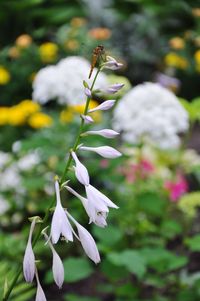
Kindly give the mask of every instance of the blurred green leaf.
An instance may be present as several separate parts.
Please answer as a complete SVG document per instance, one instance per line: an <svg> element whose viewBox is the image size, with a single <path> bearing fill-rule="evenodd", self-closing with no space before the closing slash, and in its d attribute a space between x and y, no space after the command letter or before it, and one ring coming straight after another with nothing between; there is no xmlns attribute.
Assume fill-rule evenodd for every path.
<svg viewBox="0 0 200 301"><path fill-rule="evenodd" d="M92 275L93 271L92 265L90 264L89 259L75 257L71 257L63 261L65 272L65 280L68 282L75 282L88 277Z"/></svg>
<svg viewBox="0 0 200 301"><path fill-rule="evenodd" d="M186 238L184 242L185 242L186 246L192 251L194 252L196 251L200 251L200 234L198 234L190 238Z"/></svg>
<svg viewBox="0 0 200 301"><path fill-rule="evenodd" d="M100 299L95 297L84 296L80 295L72 294L67 294L64 296L64 300L69 301L100 301Z"/></svg>
<svg viewBox="0 0 200 301"><path fill-rule="evenodd" d="M125 266L129 272L133 273L134 274L139 278L142 278L144 275L146 271L146 266L145 262L143 258L138 251L130 250L126 250L120 253L112 253L108 254L108 259L114 264L120 266Z"/></svg>
<svg viewBox="0 0 200 301"><path fill-rule="evenodd" d="M138 205L139 209L153 216L161 216L164 214L166 205L166 201L162 198L156 193L150 192L146 192L141 194L137 196Z"/></svg>
<svg viewBox="0 0 200 301"><path fill-rule="evenodd" d="M111 225L107 226L109 227L103 228L97 227L93 227L93 232L95 235L100 241L100 243L101 243L107 246L112 246L119 242L122 239L123 235L122 231L117 227L115 227Z"/></svg>
<svg viewBox="0 0 200 301"><path fill-rule="evenodd" d="M166 220L161 224L161 228L160 230L162 235L167 238L170 239L174 238L176 235L181 234L182 230L182 228L181 224L176 221L172 220Z"/></svg>

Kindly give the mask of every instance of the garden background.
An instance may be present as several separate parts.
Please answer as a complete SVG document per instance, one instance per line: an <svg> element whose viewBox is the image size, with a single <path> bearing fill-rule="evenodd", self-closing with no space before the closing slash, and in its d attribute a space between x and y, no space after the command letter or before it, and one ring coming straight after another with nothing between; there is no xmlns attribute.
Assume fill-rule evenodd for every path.
<svg viewBox="0 0 200 301"><path fill-rule="evenodd" d="M123 64L122 68L113 72L107 69L99 80L99 85L104 84L124 83L124 87L116 93L117 103L114 109L106 115L100 112L93 114L96 129L109 128L113 125L122 132L116 142L109 141L109 145L116 147L124 154L118 159L111 161L84 154L82 160L89 170L92 183L99 186L120 208L111 211L108 218L108 226L103 229L90 224L79 201L65 191L63 196L77 220L81 220L96 240L101 256L101 263L96 266L85 256L78 243L61 242L57 247L65 268L65 283L60 291L54 285L51 269L51 256L42 239L38 241L35 251L39 259L40 279L48 300L86 301L197 301L200 297L200 137L199 133L200 107L200 0L157 1L153 0L75 0L71 1L57 0L1 0L0 5L0 195L0 297L4 294L22 262L30 225L29 217L38 215L43 217L54 195L53 179L56 174L61 175L65 166L66 155L72 145L80 123L79 115L83 113L83 79L87 78L93 49L98 45L103 45L107 54ZM21 275L10 297L12 301L34 300L35 286L25 283ZM110 97L105 90L102 95L93 95L92 108ZM108 143L103 137L91 136L86 139L91 146ZM61 79L54 72L62 59L66 59ZM72 171L69 182L79 191ZM43 77L40 70L49 66L48 75Z"/></svg>

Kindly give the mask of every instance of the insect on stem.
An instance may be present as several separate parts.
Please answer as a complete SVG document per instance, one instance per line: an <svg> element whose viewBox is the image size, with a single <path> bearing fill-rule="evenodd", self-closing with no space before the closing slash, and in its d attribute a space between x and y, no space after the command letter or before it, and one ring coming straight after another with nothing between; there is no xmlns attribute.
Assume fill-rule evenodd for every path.
<svg viewBox="0 0 200 301"><path fill-rule="evenodd" d="M92 56L91 65L89 76L88 78L90 79L95 66L96 66L97 61L100 59L105 52L104 46L103 45L99 45L95 48L94 48Z"/></svg>

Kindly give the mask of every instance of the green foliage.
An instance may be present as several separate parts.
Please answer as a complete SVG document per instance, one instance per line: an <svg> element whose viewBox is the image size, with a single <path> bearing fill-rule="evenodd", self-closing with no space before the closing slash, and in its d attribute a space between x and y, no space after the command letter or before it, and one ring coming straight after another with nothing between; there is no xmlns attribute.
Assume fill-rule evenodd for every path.
<svg viewBox="0 0 200 301"><path fill-rule="evenodd" d="M2 300L4 293L6 293L8 287L10 283L15 276L16 273L18 272L16 264L15 264L11 266L9 261L2 261L4 262L0 262L0 273L1 277L0 278L0 297ZM33 296L35 292L35 290L32 286L32 285L25 283L23 278L21 277L20 277L17 284L13 290L10 300L13 301L23 301L30 300Z"/></svg>
<svg viewBox="0 0 200 301"><path fill-rule="evenodd" d="M200 235L198 235L200 234L196 235L190 238L186 238L185 241L186 246L192 251L195 252L196 250L196 252L200 251Z"/></svg>
<svg viewBox="0 0 200 301"><path fill-rule="evenodd" d="M140 254L140 253L134 250L124 250L123 252L119 253L110 253L108 254L108 258L113 264L126 267L126 269L130 272L134 274L138 277L141 278L144 276L146 269L144 259Z"/></svg>
<svg viewBox="0 0 200 301"><path fill-rule="evenodd" d="M100 301L100 299L95 297L89 297L72 294L67 294L64 299L64 300L69 301Z"/></svg>

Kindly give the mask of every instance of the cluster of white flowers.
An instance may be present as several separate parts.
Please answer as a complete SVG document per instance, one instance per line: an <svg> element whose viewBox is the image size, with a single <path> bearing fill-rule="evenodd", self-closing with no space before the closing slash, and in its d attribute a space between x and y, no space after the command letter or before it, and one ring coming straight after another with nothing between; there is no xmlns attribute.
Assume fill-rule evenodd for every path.
<svg viewBox="0 0 200 301"><path fill-rule="evenodd" d="M87 79L89 74L90 64L87 60L81 57L77 56L71 56L61 60L57 65L48 66L40 70L37 74L33 82L33 94L32 96L34 100L42 104L44 104L51 100L56 99L60 105L72 105L83 104L85 101L85 97L84 92L80 84L80 81L87 80L89 85L92 83L96 69L95 67L93 74L90 79ZM104 89L108 83L107 76L101 72L98 77L96 83L96 89Z"/></svg>
<svg viewBox="0 0 200 301"><path fill-rule="evenodd" d="M44 228L42 232L48 245L52 252L52 269L54 280L58 287L61 288L64 280L64 267L60 257L53 246L58 242L61 236L62 236L66 242L71 241L71 242L76 238L79 240L87 256L96 264L100 262L100 256L95 242L92 236L69 212L69 210L63 207L60 192L64 188L79 199L89 219L89 223L93 223L102 228L107 227L107 216L109 212L109 208L119 208L109 198L90 184L90 177L87 169L80 161L76 152L89 151L96 153L102 157L112 159L121 156L121 153L117 150L109 146L104 146L94 147L79 145L79 147L76 143L70 152L69 163L73 161L74 165L73 167L75 175L79 183L83 185L85 190L85 197L82 196L71 187L69 185L69 181L65 177L66 173L64 173L64 180L60 180L56 175L55 180L56 206L52 218L50 234L48 236ZM24 256L23 265L23 269L25 280L28 282L32 282L35 276L37 285L36 301L45 301L46 299L40 283L35 262L35 257L32 246L32 236L38 217L34 217L32 220L28 241ZM88 108L85 116L81 115L82 121L80 129L82 129L83 124L88 122L92 124L93 120L92 117L88 116L87 114L95 112L99 110L104 111L108 110L114 106L116 100L108 100L90 110ZM83 138L88 135L99 135L108 138L115 138L118 134L117 132L111 129L104 129L96 131L78 132L78 140L81 136ZM107 64L104 64L104 68L108 68L113 70L120 68L122 65L112 58L108 56ZM85 90L85 94L87 97L86 109L92 94L88 83L84 82ZM115 84L109 87L110 94L115 93L124 86L121 84Z"/></svg>
<svg viewBox="0 0 200 301"><path fill-rule="evenodd" d="M17 192L22 193L24 190L22 186L22 181L20 173L26 171L28 171L35 167L40 161L40 157L36 151L30 151L30 152L19 159L18 162L15 162L13 157L11 153L0 152L0 165L1 169L0 172L0 176L4 180L0 182L0 190L3 191L7 191L13 189Z"/></svg>
<svg viewBox="0 0 200 301"><path fill-rule="evenodd" d="M180 103L177 97L171 92L158 84L152 83L145 83L137 86L128 92L120 101L120 102L114 111L113 126L115 130L122 131L122 138L129 143L137 143L146 138L150 140L161 148L176 148L180 143L179 133L185 132L189 127L188 115L187 113Z"/></svg>

